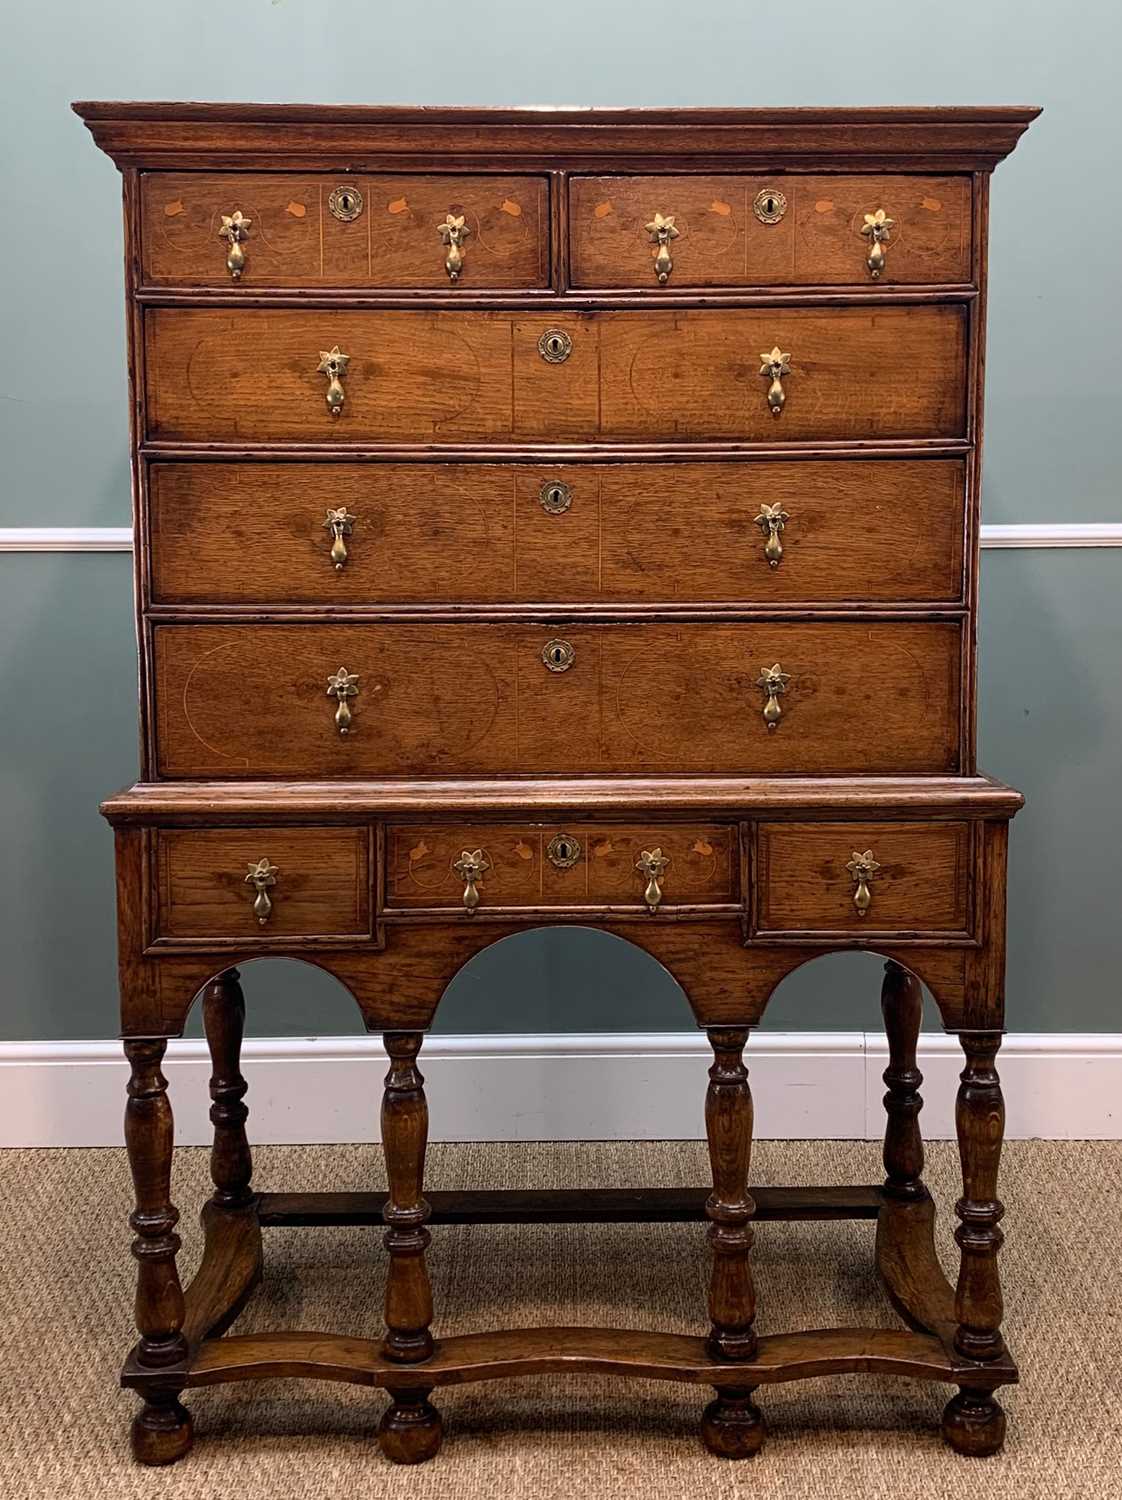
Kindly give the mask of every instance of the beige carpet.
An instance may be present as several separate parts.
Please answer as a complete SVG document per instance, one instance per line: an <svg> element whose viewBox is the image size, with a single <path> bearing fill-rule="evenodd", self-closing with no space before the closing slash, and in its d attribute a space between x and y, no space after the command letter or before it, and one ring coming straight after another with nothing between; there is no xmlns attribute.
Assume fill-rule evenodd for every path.
<svg viewBox="0 0 1122 1500"><path fill-rule="evenodd" d="M353 1496L518 1500L553 1497L721 1500L781 1489L785 1500L924 1496L1114 1500L1122 1496L1122 1145L1019 1142L1006 1148L1006 1328L1025 1383L1002 1394L1010 1418L1008 1448L994 1460L963 1460L942 1446L936 1424L947 1390L934 1385L857 1376L766 1388L758 1396L772 1433L760 1458L735 1465L707 1456L695 1434L703 1393L680 1385L577 1377L484 1384L438 1393L447 1428L443 1452L429 1466L397 1470L380 1459L373 1434L386 1397L358 1388L303 1382L233 1385L187 1395L197 1423L194 1452L171 1470L138 1470L127 1456L127 1429L135 1398L116 1388L117 1369L130 1340L132 1279L125 1223L130 1197L124 1153L102 1150L0 1152L0 1494L4 1500L155 1497L190 1500L349 1500ZM573 1226L436 1229L431 1256L439 1329L449 1332L554 1321L699 1331L707 1268L702 1229L691 1226ZM756 1259L761 1331L855 1322L895 1325L871 1271L871 1225L761 1225ZM382 1258L378 1231L290 1229L266 1231L267 1276L238 1329L294 1326L371 1333L379 1328ZM431 1187L691 1183L706 1180L700 1144L603 1144L433 1147L428 1181ZM385 1182L376 1147L271 1148L257 1152L257 1183L264 1188L363 1188ZM756 1152L756 1182L876 1181L879 1151L864 1143L762 1143ZM174 1190L183 1212L182 1270L189 1275L198 1257L197 1206L205 1195L206 1152L181 1152ZM928 1178L942 1205L953 1203L956 1164L952 1147L931 1147ZM943 1211L940 1251L951 1264L948 1212Z"/></svg>

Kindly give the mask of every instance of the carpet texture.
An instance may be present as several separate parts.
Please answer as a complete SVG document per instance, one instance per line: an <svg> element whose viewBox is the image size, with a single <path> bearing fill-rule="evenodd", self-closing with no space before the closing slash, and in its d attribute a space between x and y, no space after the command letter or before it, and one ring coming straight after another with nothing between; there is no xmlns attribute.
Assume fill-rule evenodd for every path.
<svg viewBox="0 0 1122 1500"><path fill-rule="evenodd" d="M946 1450L938 1434L938 1415L952 1387L858 1376L763 1388L757 1396L771 1432L760 1458L733 1464L706 1455L696 1433L707 1391L670 1384L576 1377L497 1382L437 1392L447 1435L439 1458L421 1468L395 1469L380 1457L373 1435L386 1399L379 1391L309 1382L245 1384L187 1393L197 1426L194 1452L173 1469L141 1470L130 1462L126 1435L136 1399L115 1385L130 1340L133 1275L126 1224L131 1194L123 1152L98 1149L0 1152L4 1231L0 1238L0 1493L5 1500L158 1497L170 1500L339 1500L340 1495L442 1500L632 1497L653 1500L783 1493L784 1500L922 1496L995 1500L1118 1500L1122 1495L1122 1145L1030 1142L1009 1144L1004 1158L1006 1331L1024 1382L999 1394L1010 1416L1007 1448L996 1458L969 1461ZM708 1260L701 1226L438 1227L430 1253L439 1332L566 1322L701 1332ZM267 1278L237 1325L239 1331L297 1327L376 1334L380 1327L383 1254L378 1230L267 1229ZM872 1225L760 1225L755 1258L761 1332L857 1323L898 1326L872 1274ZM442 1145L430 1149L429 1187L687 1185L707 1180L704 1147L694 1143ZM368 1189L385 1186L379 1149L366 1147L261 1148L254 1180L263 1190ZM879 1149L864 1143L761 1142L752 1173L757 1183L841 1183L879 1180ZM196 1212L208 1189L206 1152L191 1149L177 1157L174 1195L183 1212L181 1270L188 1279L201 1251ZM940 1204L939 1254L953 1268L950 1211L959 1184L953 1146L929 1147L928 1180Z"/></svg>

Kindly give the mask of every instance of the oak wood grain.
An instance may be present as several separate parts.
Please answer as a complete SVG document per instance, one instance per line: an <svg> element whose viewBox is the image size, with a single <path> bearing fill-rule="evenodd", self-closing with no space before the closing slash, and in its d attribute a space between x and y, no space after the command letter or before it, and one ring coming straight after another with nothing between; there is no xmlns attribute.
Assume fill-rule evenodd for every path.
<svg viewBox="0 0 1122 1500"><path fill-rule="evenodd" d="M154 631L160 773L172 777L347 776L634 771L688 772L877 771L945 772L957 768L960 629L956 622L895 620L863 623L743 625L585 626L565 631L509 625L160 626ZM778 660L790 675L779 731L768 732L757 677ZM351 731L338 734L326 681L341 666L359 675ZM551 639L566 639L575 651L570 670L555 673L544 666L541 653Z"/></svg>
<svg viewBox="0 0 1122 1500"><path fill-rule="evenodd" d="M146 314L147 436L158 441L236 442L247 437L279 442L409 441L423 443L519 440L779 440L961 437L965 433L965 322L961 305L913 307L597 313L375 312L153 308ZM786 404L778 421L769 409L760 353L778 345L791 355ZM349 356L342 414L333 418L326 402L327 378L317 370L322 352L337 346ZM572 352L562 364L549 364L538 351L538 340L553 327L572 338Z"/></svg>
<svg viewBox="0 0 1122 1500"><path fill-rule="evenodd" d="M236 288L448 288L445 253L437 228L449 213L465 218L464 264L457 287L535 288L549 281L549 202L547 178L480 175L353 174L341 171L319 176L283 173L238 174L203 172L145 174L142 187L143 281L151 286L230 286L225 244L218 236L223 216L238 210L252 221L243 249L247 260ZM329 209L329 195L339 186L356 188L363 198L362 212L350 222L337 219Z"/></svg>
<svg viewBox="0 0 1122 1500"><path fill-rule="evenodd" d="M387 828L386 904L400 909L462 907L464 880L453 866L465 849L482 849L489 865L478 885L481 908L599 905L628 905L643 911L647 877L636 867L640 852L658 847L668 862L660 883L664 905L734 903L738 894L738 832L735 825L657 824L586 824L578 820L563 824L532 825L461 823ZM549 857L549 845L557 837L580 847L576 863L559 869Z"/></svg>
<svg viewBox="0 0 1122 1500"><path fill-rule="evenodd" d="M156 603L358 606L369 603L548 601L631 603L751 603L959 601L963 590L963 465L961 460L846 460L647 464L154 463L147 469L153 599ZM765 504L785 511L780 562L770 567L758 517ZM328 507L354 516L341 569L332 564ZM567 487L568 509L552 514L541 501L555 484Z"/></svg>
<svg viewBox="0 0 1122 1500"><path fill-rule="evenodd" d="M970 280L970 177L865 176L663 174L639 177L572 177L569 184L572 283L588 288L658 287L652 264L658 251L644 228L656 212L673 216L678 236L669 245L673 266L665 287L711 286L953 284ZM861 235L865 215L883 208L893 221L884 270L873 284L866 262L870 242ZM758 193L783 192L787 208L778 223L762 223L752 208Z"/></svg>
<svg viewBox="0 0 1122 1500"><path fill-rule="evenodd" d="M756 882L758 904L756 929L760 934L850 931L966 932L970 919L969 901L972 879L970 828L967 823L762 823L758 827ZM847 865L855 854L870 848L880 867L870 880L871 907L862 916L853 898L857 887Z"/></svg>

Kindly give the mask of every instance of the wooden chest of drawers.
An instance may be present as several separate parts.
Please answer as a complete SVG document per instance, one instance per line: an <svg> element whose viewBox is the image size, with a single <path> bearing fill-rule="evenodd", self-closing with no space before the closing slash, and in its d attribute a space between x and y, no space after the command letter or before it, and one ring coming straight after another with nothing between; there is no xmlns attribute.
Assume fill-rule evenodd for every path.
<svg viewBox="0 0 1122 1500"><path fill-rule="evenodd" d="M989 173L1033 118L1034 110L540 112L89 104L74 106L124 173L141 675L142 782L104 805L117 839L123 1032L133 1067L127 1133L137 1186L140 1338L123 1376L145 1399L133 1440L142 1461L168 1462L191 1443L184 1387L297 1372L387 1387L382 1450L399 1461L430 1457L441 1441L434 1386L521 1371L610 1370L716 1386L702 1432L715 1453L747 1455L763 1441L754 1387L807 1374L871 1369L957 1383L943 1432L960 1451L994 1451L1005 1422L992 1390L1017 1376L1000 1335L998 1166L1006 828L1021 798L975 769L975 620ZM415 1056L447 982L470 956L510 933L547 922L600 926L651 952L679 979L716 1052L705 1109L715 1187L704 1206L714 1253L708 1338L583 1329L502 1332L432 1343L425 1220L469 1211L421 1196L427 1113ZM390 1255L385 1338L219 1336L259 1275L261 1222L329 1222L331 1205L252 1192L239 1062L243 1004L232 963L264 954L300 954L336 974L391 1054L382 1123L391 1192L348 1205L346 1222L385 1220ZM891 1053L883 1187L749 1193L751 1102L741 1053L777 982L817 951L874 947L889 956L883 999ZM878 1266L914 1331L849 1330L756 1337L749 1248L758 1215L878 1217ZM170 1112L159 1060L201 989L214 1064L215 1180L203 1272L184 1296L176 1276ZM958 1117L964 1174L957 1290L938 1271L917 1125L920 979L966 1050ZM583 1200L587 1217L620 1217L620 1197L610 1190ZM651 1209L653 1216L701 1217L697 1193Z"/></svg>

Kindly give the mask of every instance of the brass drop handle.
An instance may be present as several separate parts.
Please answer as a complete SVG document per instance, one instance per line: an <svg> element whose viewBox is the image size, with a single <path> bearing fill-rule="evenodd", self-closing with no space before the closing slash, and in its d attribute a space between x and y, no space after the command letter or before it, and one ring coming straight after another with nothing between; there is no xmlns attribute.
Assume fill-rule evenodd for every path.
<svg viewBox="0 0 1122 1500"><path fill-rule="evenodd" d="M780 503L773 505L761 503L760 513L753 519L765 537L764 554L770 568L777 568L783 556L783 549L780 537L790 516Z"/></svg>
<svg viewBox="0 0 1122 1500"><path fill-rule="evenodd" d="M669 248L670 242L679 237L680 231L676 228L674 216L664 216L657 211L652 220L644 226L651 242L658 247L654 262L656 278L660 285L666 285L673 268L673 262Z"/></svg>
<svg viewBox="0 0 1122 1500"><path fill-rule="evenodd" d="M451 282L456 283L459 279L462 272L464 261L463 251L464 242L472 231L465 224L464 215L457 216L449 213L443 222L437 226L442 242L448 248L445 260L445 268Z"/></svg>
<svg viewBox="0 0 1122 1500"><path fill-rule="evenodd" d="M217 236L228 244L226 259L227 270L234 281L240 279L246 264L246 255L243 245L248 238L252 220L243 216L240 210L236 210L230 215L221 215L221 227Z"/></svg>
<svg viewBox="0 0 1122 1500"><path fill-rule="evenodd" d="M650 850L642 850L635 867L647 878L643 898L649 913L653 916L657 911L663 896L660 880L670 861L668 856L663 855L660 846Z"/></svg>
<svg viewBox="0 0 1122 1500"><path fill-rule="evenodd" d="M338 345L327 351L320 351L320 362L316 371L325 374L328 378L328 386L326 394L326 404L332 416L338 418L341 414L345 398L342 378L346 371L349 360L349 355L342 353Z"/></svg>
<svg viewBox="0 0 1122 1500"><path fill-rule="evenodd" d="M279 870L266 857L254 862L249 862L245 883L253 885L256 894L253 903L253 910L259 925L265 925L269 918L273 909L273 904L268 893L269 888L276 887Z"/></svg>
<svg viewBox="0 0 1122 1500"><path fill-rule="evenodd" d="M348 513L344 506L336 509L328 508L323 526L331 533L332 539L330 556L336 571L342 571L348 559L348 551L344 539L351 536L357 519Z"/></svg>
<svg viewBox="0 0 1122 1500"><path fill-rule="evenodd" d="M872 279L879 279L884 269L886 261L886 253L885 246L891 242L891 231L895 226L893 220L887 216L885 210L881 208L872 213L865 214L863 226L860 233L870 241L866 264Z"/></svg>
<svg viewBox="0 0 1122 1500"><path fill-rule="evenodd" d="M489 860L481 848L474 851L464 850L452 868L460 875L464 882L462 899L465 910L471 915L481 903L480 887L484 873L491 868Z"/></svg>
<svg viewBox="0 0 1122 1500"><path fill-rule="evenodd" d="M773 417L780 418L786 399L786 395L782 383L782 377L791 373L790 352L782 352L776 345L770 353L762 351L760 375L768 378L770 382L767 393L768 406Z"/></svg>
<svg viewBox="0 0 1122 1500"><path fill-rule="evenodd" d="M791 675L784 672L778 662L769 667L763 667L756 683L762 690L766 699L763 711L763 718L768 731L773 732L778 728L782 713L779 699L785 692Z"/></svg>
<svg viewBox="0 0 1122 1500"><path fill-rule="evenodd" d="M870 888L870 883L881 866L874 858L872 849L863 852L853 851L852 856L846 867L852 877L855 886L853 901L859 917L864 917L871 906L873 897Z"/></svg>
<svg viewBox="0 0 1122 1500"><path fill-rule="evenodd" d="M341 666L335 674L329 677L326 690L327 695L337 700L337 707L334 717L339 734L343 736L348 735L354 716L347 700L358 695L358 674L348 672L346 668Z"/></svg>

